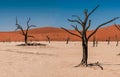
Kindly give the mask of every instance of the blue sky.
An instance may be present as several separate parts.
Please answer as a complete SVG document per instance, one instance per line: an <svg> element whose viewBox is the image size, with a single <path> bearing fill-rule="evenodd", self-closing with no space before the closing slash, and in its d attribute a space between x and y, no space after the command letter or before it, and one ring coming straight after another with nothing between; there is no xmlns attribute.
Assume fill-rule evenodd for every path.
<svg viewBox="0 0 120 77"><path fill-rule="evenodd" d="M16 27L15 22L16 15L19 21L19 25L20 24L24 26L26 25L26 22L30 16L31 19L30 24L36 25L38 27L50 26L57 27L64 27L70 29L72 29L70 25L76 23L71 23L67 21L68 17L69 19L73 19L72 15L77 15L81 17L83 19L84 16L83 11L85 9L92 10L95 6L99 4L100 6L93 14L90 18L92 19L92 24L91 29L93 29L99 24L111 19L112 18L119 16L120 18L120 0L0 0L0 31L11 31L15 30ZM110 25L116 23L116 24L120 24L120 19L119 19L107 25Z"/></svg>

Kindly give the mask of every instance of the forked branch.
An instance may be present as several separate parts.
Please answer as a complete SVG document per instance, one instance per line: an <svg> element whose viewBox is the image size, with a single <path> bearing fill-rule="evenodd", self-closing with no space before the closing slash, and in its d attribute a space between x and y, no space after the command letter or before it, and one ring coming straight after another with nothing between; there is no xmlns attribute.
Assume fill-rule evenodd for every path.
<svg viewBox="0 0 120 77"><path fill-rule="evenodd" d="M29 29L32 27L37 27L34 25L29 25L29 23L31 19L29 18L27 22L27 26L26 33L27 34Z"/></svg>
<svg viewBox="0 0 120 77"><path fill-rule="evenodd" d="M18 24L18 21L16 16L16 26L17 26L16 30L19 29L22 31L22 35L25 35L25 33L21 25Z"/></svg>
<svg viewBox="0 0 120 77"><path fill-rule="evenodd" d="M86 28L86 31L90 28L91 24L91 20L89 20L88 25Z"/></svg>
<svg viewBox="0 0 120 77"><path fill-rule="evenodd" d="M99 6L98 4L89 14L87 9L84 10L84 12L85 18L83 23L84 25L85 28L88 21L89 16L93 14L91 13L95 13L94 12Z"/></svg>
<svg viewBox="0 0 120 77"><path fill-rule="evenodd" d="M119 18L120 17L116 17L104 23L99 25L88 37L89 40L91 36L96 33L99 28L115 20Z"/></svg>
<svg viewBox="0 0 120 77"><path fill-rule="evenodd" d="M82 23L83 23L82 19L80 19L80 17L76 15L72 15L72 17L77 17L78 20Z"/></svg>
<svg viewBox="0 0 120 77"><path fill-rule="evenodd" d="M31 19L29 18L27 22L27 27L29 27L29 23Z"/></svg>
<svg viewBox="0 0 120 77"><path fill-rule="evenodd" d="M77 26L76 24L76 26L72 25L71 25L82 37L82 32L80 31L79 30Z"/></svg>
<svg viewBox="0 0 120 77"><path fill-rule="evenodd" d="M78 37L83 38L81 36L72 32L71 32L65 28L62 27L60 28L64 30L72 35L74 35Z"/></svg>
<svg viewBox="0 0 120 77"><path fill-rule="evenodd" d="M80 21L76 20L74 20L68 19L69 22L75 22L79 24L83 27L82 23Z"/></svg>

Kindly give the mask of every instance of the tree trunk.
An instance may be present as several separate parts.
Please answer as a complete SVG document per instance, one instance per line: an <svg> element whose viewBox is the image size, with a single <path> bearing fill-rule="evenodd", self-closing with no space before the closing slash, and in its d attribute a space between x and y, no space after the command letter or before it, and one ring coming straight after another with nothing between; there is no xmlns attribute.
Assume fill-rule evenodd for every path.
<svg viewBox="0 0 120 77"><path fill-rule="evenodd" d="M116 41L116 43L117 41L116 46L118 46L119 42L117 35L115 35Z"/></svg>
<svg viewBox="0 0 120 77"><path fill-rule="evenodd" d="M117 45L118 47L119 42L117 39L116 47Z"/></svg>
<svg viewBox="0 0 120 77"><path fill-rule="evenodd" d="M96 43L95 39L94 41L93 39L93 47L95 47Z"/></svg>
<svg viewBox="0 0 120 77"><path fill-rule="evenodd" d="M66 41L66 43L67 45L70 39L69 36Z"/></svg>
<svg viewBox="0 0 120 77"><path fill-rule="evenodd" d="M48 36L46 36L47 39L50 44L50 37Z"/></svg>
<svg viewBox="0 0 120 77"><path fill-rule="evenodd" d="M93 37L93 47L95 47L96 43L96 39L97 38Z"/></svg>
<svg viewBox="0 0 120 77"><path fill-rule="evenodd" d="M80 64L84 66L87 66L88 54L88 41L89 40L85 39L82 41L83 53L82 59Z"/></svg>
<svg viewBox="0 0 120 77"><path fill-rule="evenodd" d="M108 46L110 43L110 37L108 37Z"/></svg>
<svg viewBox="0 0 120 77"><path fill-rule="evenodd" d="M28 45L27 39L28 37L26 35L24 41L25 41L25 45Z"/></svg>
<svg viewBox="0 0 120 77"><path fill-rule="evenodd" d="M98 45L98 41L96 39L96 48Z"/></svg>

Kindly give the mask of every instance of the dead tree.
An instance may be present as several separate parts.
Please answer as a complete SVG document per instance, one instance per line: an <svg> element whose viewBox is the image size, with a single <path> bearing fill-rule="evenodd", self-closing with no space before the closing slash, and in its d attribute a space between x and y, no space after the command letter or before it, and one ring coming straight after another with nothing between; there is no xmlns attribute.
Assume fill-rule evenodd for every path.
<svg viewBox="0 0 120 77"><path fill-rule="evenodd" d="M107 42L108 46L110 43L110 37L108 37Z"/></svg>
<svg viewBox="0 0 120 77"><path fill-rule="evenodd" d="M29 36L28 32L31 27L37 27L34 25L29 25L30 19L30 17L27 22L27 27L25 31L22 26L19 24L18 23L17 16L16 18L16 26L17 26L16 30L20 29L22 33L21 33L24 37L25 46L26 45L28 45L28 37L34 37L30 35Z"/></svg>
<svg viewBox="0 0 120 77"><path fill-rule="evenodd" d="M116 42L116 46L118 46L119 42L117 35L115 35Z"/></svg>
<svg viewBox="0 0 120 77"><path fill-rule="evenodd" d="M115 24L115 26L120 32L120 25ZM117 43L116 46L118 46L119 42L117 35L115 36L116 38Z"/></svg>
<svg viewBox="0 0 120 77"><path fill-rule="evenodd" d="M66 43L67 45L70 39L69 36L66 40Z"/></svg>
<svg viewBox="0 0 120 77"><path fill-rule="evenodd" d="M97 6L91 11L89 13L87 9L84 10L84 15L85 17L83 21L79 16L75 15L72 15L72 17L76 17L76 19L74 20L68 19L68 21L72 22L77 23L82 27L82 31L81 29L80 31L77 25L76 26L72 25L72 27L79 33L76 33L72 32L67 29L62 27L63 30L64 28L64 30L72 35L79 37L81 40L82 38L82 43L83 55L82 59L79 65L78 65L74 67L82 66L80 65L84 66L88 66L89 65L87 61L88 61L88 40L96 33L99 28L115 20L119 18L120 17L116 17L110 20L99 25L98 24L98 28L97 26L96 29L89 35L87 35L87 32L91 25L91 19L89 18L99 6L100 5Z"/></svg>
<svg viewBox="0 0 120 77"><path fill-rule="evenodd" d="M97 46L96 45L96 39L94 35L93 40L93 47Z"/></svg>
<svg viewBox="0 0 120 77"><path fill-rule="evenodd" d="M48 36L46 36L47 39L50 44L50 37Z"/></svg>
<svg viewBox="0 0 120 77"><path fill-rule="evenodd" d="M96 40L96 48L98 45L98 40Z"/></svg>

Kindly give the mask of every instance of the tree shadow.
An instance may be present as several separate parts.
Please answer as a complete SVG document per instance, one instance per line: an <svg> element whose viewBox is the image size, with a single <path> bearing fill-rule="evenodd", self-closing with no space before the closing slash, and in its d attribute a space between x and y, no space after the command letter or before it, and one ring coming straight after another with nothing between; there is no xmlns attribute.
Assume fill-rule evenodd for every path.
<svg viewBox="0 0 120 77"><path fill-rule="evenodd" d="M18 51L15 53L25 54L38 55L45 55L50 56L54 56L56 55L46 53L42 53L36 52L37 53L31 52L25 52L21 51L23 52Z"/></svg>
<svg viewBox="0 0 120 77"><path fill-rule="evenodd" d="M57 55L46 53L33 52L28 52L22 51L18 51L6 50L8 52L12 52L20 54L24 54L33 55L40 55L53 56L57 56Z"/></svg>
<svg viewBox="0 0 120 77"><path fill-rule="evenodd" d="M118 65L119 67L120 64L110 64L104 63L106 64L102 63L101 65L107 65L111 66L114 65Z"/></svg>
<svg viewBox="0 0 120 77"><path fill-rule="evenodd" d="M116 66L114 65L119 66L120 66L120 64L112 64L102 63L97 62L93 63L88 63L87 66L86 65L82 65L81 63L78 65L73 67L86 66L84 67L99 67L102 71L104 69L103 66L104 65L114 66L112 65Z"/></svg>
<svg viewBox="0 0 120 77"><path fill-rule="evenodd" d="M46 46L48 44L36 43L30 43L26 44L19 44L16 46Z"/></svg>

